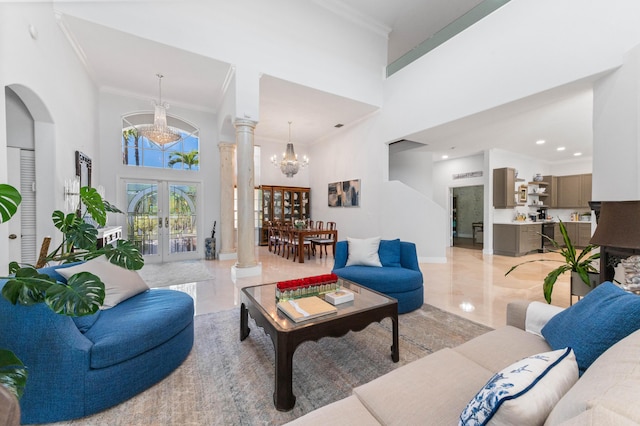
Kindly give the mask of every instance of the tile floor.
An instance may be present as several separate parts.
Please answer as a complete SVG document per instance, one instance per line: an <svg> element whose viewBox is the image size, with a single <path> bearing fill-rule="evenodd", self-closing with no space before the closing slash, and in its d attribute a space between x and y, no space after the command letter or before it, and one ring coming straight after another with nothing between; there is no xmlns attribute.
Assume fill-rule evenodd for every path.
<svg viewBox="0 0 640 426"><path fill-rule="evenodd" d="M493 255L485 255L479 250L452 247L447 250L447 264L420 263L425 283L425 302L466 318L495 328L505 324L506 305L511 300L522 299L543 301L542 282L548 272L559 265L555 262L534 262L523 266L506 277L504 275L511 266L524 261L544 258L548 260L559 259L557 254L533 254L517 258ZM196 301L196 315L231 309L239 307L239 289L246 286L298 277L329 273L333 265L333 258L330 252L328 257L306 259L303 265L270 253L265 246L255 250L257 259L262 265L262 275L232 280L230 271L235 260L221 261L202 261L215 277L210 280L171 287L191 293ZM565 307L569 305L569 275L565 274L558 279L553 295L553 304Z"/></svg>

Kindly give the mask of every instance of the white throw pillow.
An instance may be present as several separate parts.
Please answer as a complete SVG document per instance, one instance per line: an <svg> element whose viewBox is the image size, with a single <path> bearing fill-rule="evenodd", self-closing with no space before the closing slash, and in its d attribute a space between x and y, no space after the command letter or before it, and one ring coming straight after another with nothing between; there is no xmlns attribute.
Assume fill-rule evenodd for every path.
<svg viewBox="0 0 640 426"><path fill-rule="evenodd" d="M469 426L474 425L542 425L555 405L577 381L579 377L577 363L572 348L565 348L554 351L538 354L518 361L494 375L467 405L460 416L459 425Z"/></svg>
<svg viewBox="0 0 640 426"><path fill-rule="evenodd" d="M67 268L56 269L56 271L67 279L76 274L82 272L89 272L99 277L105 286L105 297L103 305L101 309L105 310L113 307L123 301L149 289L148 285L141 278L137 271L128 270L117 265L112 264L104 255L75 266Z"/></svg>
<svg viewBox="0 0 640 426"><path fill-rule="evenodd" d="M345 266L359 265L379 267L382 267L379 257L378 252L381 237L372 237L374 238L363 239L347 238L348 246L348 258Z"/></svg>

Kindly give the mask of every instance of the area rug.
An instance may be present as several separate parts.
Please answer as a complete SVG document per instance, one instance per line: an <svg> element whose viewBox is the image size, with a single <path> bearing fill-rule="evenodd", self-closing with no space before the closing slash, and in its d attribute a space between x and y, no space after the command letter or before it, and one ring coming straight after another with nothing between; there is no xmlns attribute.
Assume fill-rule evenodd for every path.
<svg viewBox="0 0 640 426"><path fill-rule="evenodd" d="M183 365L163 381L139 395L115 407L85 418L57 425L280 425L322 406L350 395L353 388L370 381L392 370L445 347L454 347L492 329L425 304L421 309L399 317L400 360L396 365L390 360L391 322L388 318L379 323L375 323L358 333L350 332L341 338L325 338L317 342L304 342L294 354L293 389L297 399L294 409L288 412L279 412L274 407L272 398L274 382L274 351L270 338L250 320L251 335L244 341L239 341L239 309L195 317L195 342L193 350Z"/></svg>
<svg viewBox="0 0 640 426"><path fill-rule="evenodd" d="M151 287L162 287L199 281L203 281L213 279L214 277L200 260L186 261L171 262L159 264L145 264L142 269L138 271L143 280Z"/></svg>

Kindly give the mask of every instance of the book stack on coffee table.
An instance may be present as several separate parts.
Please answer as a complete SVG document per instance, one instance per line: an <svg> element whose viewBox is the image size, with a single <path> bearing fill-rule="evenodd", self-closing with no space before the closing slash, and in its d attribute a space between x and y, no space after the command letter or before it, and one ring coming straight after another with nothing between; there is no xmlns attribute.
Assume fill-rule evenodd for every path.
<svg viewBox="0 0 640 426"><path fill-rule="evenodd" d="M295 322L299 322L308 320L337 312L337 308L328 303L316 296L308 297L279 301L277 304L277 308L284 313Z"/></svg>

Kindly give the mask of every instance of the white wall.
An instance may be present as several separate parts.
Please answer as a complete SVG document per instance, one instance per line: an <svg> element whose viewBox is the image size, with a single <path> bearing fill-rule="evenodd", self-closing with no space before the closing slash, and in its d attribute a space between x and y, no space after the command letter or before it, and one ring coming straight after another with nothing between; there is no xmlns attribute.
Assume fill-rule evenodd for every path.
<svg viewBox="0 0 640 426"><path fill-rule="evenodd" d="M239 68L247 68L282 79L375 105L382 105L383 70L386 64L386 34L371 31L338 16L312 2L288 0L247 0L240 2L222 0L196 1L135 2L114 2L110 1L56 3L56 7L62 12L172 46L230 63ZM122 19L131 15L136 19Z"/></svg>
<svg viewBox="0 0 640 426"><path fill-rule="evenodd" d="M440 225L445 219L446 213L430 199L419 192L398 181L391 181L381 184L381 204L378 228L378 234L384 239L390 239L399 238L404 241L415 242L420 262L442 263L446 262L445 248L447 245L448 231Z"/></svg>
<svg viewBox="0 0 640 426"><path fill-rule="evenodd" d="M272 76L383 107L379 112L359 123L343 128L340 134L311 147L309 176L314 218L337 221L342 236L367 236L384 232L399 234L403 223L420 223L425 217L446 220L439 202L414 212L401 207L412 200L396 205L385 203L383 185L389 178L387 143L409 134L610 70L624 63L625 53L640 43L640 3L633 0L613 0L606 2L527 0L511 2L383 82L381 76L386 57L384 37L338 18L312 3L287 0L232 2L217 1L209 2L184 2L124 3L114 2L56 3L56 9L239 66L246 64ZM62 207L62 181L73 174L73 152L78 149L97 159L97 92L55 23L51 4L11 4L0 4L0 84L25 84L42 100L55 124L47 163L39 165L39 173L46 172L46 205ZM603 161L594 163L594 195L637 196L638 178L632 170L638 166L637 139L630 128L618 128L622 117L626 123L637 123L637 70L631 69L628 75L615 74L603 80L594 94L596 105L594 120L595 156L605 155ZM350 209L326 207L326 183L349 179L362 179L361 208ZM629 153L636 159L627 164L601 151L618 138L626 140L617 151ZM0 165L6 161L5 106L0 102ZM620 194L603 193L631 179L636 189ZM485 157L485 171L499 166L499 158ZM437 237L428 249L438 254L445 245ZM34 24L40 33L37 41L30 38L27 24ZM5 226L0 226L0 263L6 238ZM519 168L525 176L538 171L505 163ZM0 169L0 182L5 180L6 172ZM630 89L633 93L626 98L622 92ZM623 173L611 174L623 165ZM381 218L396 218L391 224ZM168 24L177 31L165 31ZM121 16L137 16L131 21ZM95 172L102 176L99 163ZM310 24L309 12L315 17Z"/></svg>
<svg viewBox="0 0 640 426"><path fill-rule="evenodd" d="M598 2L535 0L522 0L509 3L470 28L386 80L384 105L378 114L348 129L348 137L342 136L332 138L322 149L332 152L358 152L359 163L367 163L371 171L361 173L371 178L373 185L380 185L389 176L384 145L412 133L448 122L613 69L622 63L625 52L640 42L640 29L636 18L640 13L640 3L629 0ZM527 181L536 173L549 174L551 166L531 163L530 159L516 159L498 152L485 158L485 172L498 167L516 167ZM344 217L344 227L351 233L366 234L362 226L373 223L367 219L376 216L389 207L382 202L378 205L364 205L359 219ZM336 180L348 171L359 168L356 164L341 161L338 167L330 166L330 171L313 169L312 187ZM491 202L486 200L486 223L510 218L511 211L490 211ZM412 212L403 211L399 221L383 225L388 230L400 225L402 221L415 220ZM434 176L433 200L446 199L446 189L439 186ZM443 209L429 213L448 222L447 216L441 216ZM492 245L492 240L486 240L492 234L485 231L485 247ZM484 193L487 200L492 200L492 188ZM363 201L368 198L364 186L368 182L363 180ZM491 186L491 180L487 175L483 184ZM342 219L343 213L330 213ZM326 154L327 162L333 156ZM436 206L445 206L441 200Z"/></svg>
<svg viewBox="0 0 640 426"><path fill-rule="evenodd" d="M555 176L563 176L581 174L588 174L593 172L593 160L592 156L587 158L566 162L560 162L552 163L550 166L549 174Z"/></svg>
<svg viewBox="0 0 640 426"><path fill-rule="evenodd" d="M633 200L640 200L640 128L640 45L626 55L624 65L614 72L598 81L594 88L594 129L593 198L600 201Z"/></svg>
<svg viewBox="0 0 640 426"><path fill-rule="evenodd" d="M385 97L380 138L388 141L464 117L615 68L621 64L625 53L640 42L640 27L636 17L640 15L640 3L632 0L616 0L609 2L585 2L578 0L520 0L510 2L463 32L392 76L385 82Z"/></svg>
<svg viewBox="0 0 640 426"><path fill-rule="evenodd" d="M97 91L83 67L79 62L55 21L52 5L48 3L0 3L0 87L11 86L22 99L36 121L35 125L37 198L39 208L37 222L37 241L48 235L55 238L53 243L59 242L58 231L53 227L50 214L55 208L64 209L63 187L64 179L75 176L75 151L80 150L95 158L97 152L98 135L96 122L97 112ZM6 115L3 89L0 101L0 182L6 182ZM0 226L0 267L7 264L7 224ZM31 37L29 31L30 24L38 31L37 40Z"/></svg>
<svg viewBox="0 0 640 426"><path fill-rule="evenodd" d="M433 192L433 168L432 153L424 148L419 147L398 151L393 150L393 144L389 148L389 180L398 180L423 194L431 199Z"/></svg>
<svg viewBox="0 0 640 426"><path fill-rule="evenodd" d="M12 147L31 150L35 148L34 123L30 113L20 98L12 91L8 88L5 89L6 109L6 117L7 121L6 125L7 133L7 146Z"/></svg>
<svg viewBox="0 0 640 426"><path fill-rule="evenodd" d="M387 201L382 199L382 170L388 170L387 145L375 142L378 140L374 120L368 120L356 126L344 126L338 136L311 147L312 172L309 177L312 190L312 216L313 220L333 221L337 223L340 240L349 237L363 238L380 235L381 230L379 226L382 209L392 209L401 217L409 217L406 209L392 207ZM327 187L329 183L361 178L360 208L328 207L327 199L328 193ZM387 223L387 228L393 229L393 223Z"/></svg>
<svg viewBox="0 0 640 426"><path fill-rule="evenodd" d="M449 197L449 188L464 186L484 185L484 183L487 173L484 169L484 154L476 155L448 160L438 161L434 163L433 179L434 183L434 191L433 200L448 212L450 208ZM452 175L471 172L482 171L484 176L464 179L454 179Z"/></svg>

